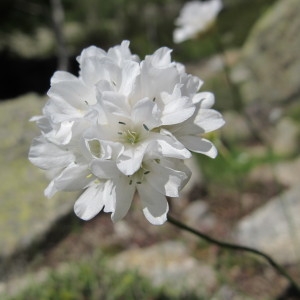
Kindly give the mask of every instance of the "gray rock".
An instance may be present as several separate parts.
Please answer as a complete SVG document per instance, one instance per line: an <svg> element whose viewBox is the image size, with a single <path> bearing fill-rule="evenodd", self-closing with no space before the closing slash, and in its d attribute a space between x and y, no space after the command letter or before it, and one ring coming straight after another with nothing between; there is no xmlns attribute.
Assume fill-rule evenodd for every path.
<svg viewBox="0 0 300 300"><path fill-rule="evenodd" d="M252 182L267 184L273 182L277 182L281 186L288 187L288 188L299 185L300 181L299 175L300 173L300 157L290 160L282 161L277 163L271 164L263 164L259 165L252 169L249 174L248 179Z"/></svg>
<svg viewBox="0 0 300 300"><path fill-rule="evenodd" d="M184 210L182 216L184 223L196 229L206 232L210 230L214 227L216 223L216 219L209 210L209 208L208 204L203 201L199 200L196 200L189 204ZM196 237L197 241L198 240L200 239Z"/></svg>
<svg viewBox="0 0 300 300"><path fill-rule="evenodd" d="M283 264L300 262L300 220L299 216L300 206L300 199L299 201L300 189L299 185L294 187L282 194L272 199L266 204L251 214L243 218L238 224L235 231L236 242L240 243L240 244L252 247L265 252Z"/></svg>
<svg viewBox="0 0 300 300"><path fill-rule="evenodd" d="M284 156L296 154L299 152L299 145L300 127L296 122L291 119L286 117L281 119L274 127L272 137L270 140L272 148L274 153L278 155L286 155Z"/></svg>
<svg viewBox="0 0 300 300"><path fill-rule="evenodd" d="M300 30L300 0L281 0L276 2L266 14L257 22L243 48L241 62L235 70L235 73L246 74L241 80L241 89L244 100L248 102L268 102L270 103L283 102L300 99L299 77L300 71L300 54L299 50L300 44L300 36L298 33Z"/></svg>
<svg viewBox="0 0 300 300"><path fill-rule="evenodd" d="M220 288L214 295L210 300L221 300L219 299L226 300L249 300L253 299L248 296L238 293L236 290L232 289L232 287L225 285L224 285L220 287Z"/></svg>
<svg viewBox="0 0 300 300"><path fill-rule="evenodd" d="M252 134L248 124L247 123L245 118L240 114L236 112L232 111L226 111L228 112L224 112L223 116L225 121L226 121L226 125L222 127L221 132L224 137L227 141L234 142L241 141L245 141L252 137Z"/></svg>
<svg viewBox="0 0 300 300"><path fill-rule="evenodd" d="M208 294L216 285L216 275L213 269L208 265L197 260L189 254L187 248L183 243L174 241L169 241L146 248L140 248L127 250L116 256L111 260L110 265L114 270L124 271L130 269L135 270L145 277L150 279L153 285L161 287L162 286L169 290L172 296L179 297L183 292L191 291L203 296Z"/></svg>
<svg viewBox="0 0 300 300"><path fill-rule="evenodd" d="M27 247L40 239L59 218L71 211L75 198L74 193L66 194L60 194L50 199L46 199L43 192L48 183L48 181L42 171L30 163L27 158L30 145L33 138L37 136L39 132L34 123L28 122L32 116L41 114L41 108L45 103L45 99L33 94L29 94L16 99L10 100L0 103L0 160L1 164L0 175L0 180L1 184L0 189L0 239L1 243L0 252L0 259L3 259Z"/></svg>
<svg viewBox="0 0 300 300"><path fill-rule="evenodd" d="M274 182L276 175L275 169L275 165L267 164L261 164L253 168L249 174L248 178L250 182L256 182L264 184L267 184L271 182Z"/></svg>
<svg viewBox="0 0 300 300"><path fill-rule="evenodd" d="M282 184L290 187L295 186L300 184L300 176L299 178L300 170L300 157L297 158L297 159L290 161L283 162L276 164L274 168L277 180Z"/></svg>

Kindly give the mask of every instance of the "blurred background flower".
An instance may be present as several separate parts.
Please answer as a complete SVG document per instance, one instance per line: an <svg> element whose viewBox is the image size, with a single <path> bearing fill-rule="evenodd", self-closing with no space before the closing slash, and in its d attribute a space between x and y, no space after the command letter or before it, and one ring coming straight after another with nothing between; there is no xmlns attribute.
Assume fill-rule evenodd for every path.
<svg viewBox="0 0 300 300"><path fill-rule="evenodd" d="M210 26L212 26L216 19L218 14L222 8L222 0L211 0L205 2L199 1L195 1L187 2L182 8L179 16L175 21L175 25L179 26L174 30L173 35L173 39L175 43L180 43L186 40L190 39L195 38L201 33L209 29Z"/></svg>

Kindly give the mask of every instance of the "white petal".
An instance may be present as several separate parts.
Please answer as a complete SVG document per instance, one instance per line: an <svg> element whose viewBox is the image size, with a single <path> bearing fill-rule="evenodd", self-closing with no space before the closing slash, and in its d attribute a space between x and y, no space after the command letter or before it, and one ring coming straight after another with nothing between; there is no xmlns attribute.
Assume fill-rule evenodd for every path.
<svg viewBox="0 0 300 300"><path fill-rule="evenodd" d="M163 109L162 123L165 125L170 125L180 123L186 120L192 116L195 110L195 106L192 102L189 97L182 96L180 89L181 85L176 84L172 94L161 93L161 100L163 104Z"/></svg>
<svg viewBox="0 0 300 300"><path fill-rule="evenodd" d="M59 99L50 99L46 104L43 110L44 114L50 118L54 123L59 123L65 121L71 120L75 118L81 118L83 117L85 112L82 111L76 108L67 102L63 100Z"/></svg>
<svg viewBox="0 0 300 300"><path fill-rule="evenodd" d="M209 92L202 92L194 95L192 99L193 103L199 103L201 108L210 108L214 105L215 101L215 97L213 93Z"/></svg>
<svg viewBox="0 0 300 300"><path fill-rule="evenodd" d="M55 185L53 180L52 180L44 191L44 195L48 198L50 198L54 196L57 191L58 193L58 190Z"/></svg>
<svg viewBox="0 0 300 300"><path fill-rule="evenodd" d="M221 114L218 112L212 109L200 109L199 112L194 121L194 123L206 132L210 132L215 130L221 127L225 124L225 122Z"/></svg>
<svg viewBox="0 0 300 300"><path fill-rule="evenodd" d="M105 183L101 183L97 184L94 184L87 188L76 201L74 207L74 211L76 215L80 218L84 220L89 220L96 216L103 208L105 203L104 192L105 187Z"/></svg>
<svg viewBox="0 0 300 300"><path fill-rule="evenodd" d="M117 166L122 173L126 175L131 175L135 173L140 167L142 162L147 145L146 143L143 143L135 147L127 147L124 151L124 152L120 154L117 160Z"/></svg>
<svg viewBox="0 0 300 300"><path fill-rule="evenodd" d="M127 61L125 62L124 62L122 70L122 81L121 85L119 89L119 93L124 94L122 95L128 96L132 91L136 82L136 79L140 72L140 68L138 63L133 61Z"/></svg>
<svg viewBox="0 0 300 300"><path fill-rule="evenodd" d="M93 56L86 58L82 61L80 74L83 80L88 86L92 86L96 84L100 79L106 79L106 78L105 74L103 74L105 69L103 65L104 64L102 59L96 56Z"/></svg>
<svg viewBox="0 0 300 300"><path fill-rule="evenodd" d="M155 97L159 97L161 92L164 91L168 93L172 93L175 85L180 79L180 75L174 63L170 62L170 50L166 48L157 50L152 56L146 56L145 60L141 62L140 88L142 92L143 97L148 96L151 100Z"/></svg>
<svg viewBox="0 0 300 300"><path fill-rule="evenodd" d="M115 178L120 175L120 172L116 165L115 161L111 160L94 160L91 165L91 170L93 174L99 178L104 179L108 179Z"/></svg>
<svg viewBox="0 0 300 300"><path fill-rule="evenodd" d="M154 225L160 225L164 223L167 219L167 215L169 208L169 206L165 196L158 192L150 186L147 184L143 183L137 186L138 191L143 207L143 212L148 221Z"/></svg>
<svg viewBox="0 0 300 300"><path fill-rule="evenodd" d="M37 126L40 128L43 133L47 133L53 130L53 124L51 123L49 118L44 115L40 115L42 116L34 116L28 121L32 122L36 122Z"/></svg>
<svg viewBox="0 0 300 300"><path fill-rule="evenodd" d="M96 103L95 90L89 89L78 79L73 81L58 82L52 85L47 94L51 98L67 102L71 105L80 110L87 110L88 108L87 103L91 105Z"/></svg>
<svg viewBox="0 0 300 300"><path fill-rule="evenodd" d="M65 145L69 143L72 137L72 130L71 130L74 123L73 121L63 121L60 125L58 129L59 130L54 130L45 135L48 140L51 141L56 144Z"/></svg>
<svg viewBox="0 0 300 300"><path fill-rule="evenodd" d="M57 83L57 82L66 81L72 81L77 80L76 76L68 72L64 71L56 71L52 77L51 80L51 85Z"/></svg>
<svg viewBox="0 0 300 300"><path fill-rule="evenodd" d="M161 118L163 126L164 125L170 125L177 124L183 122L192 116L195 110L195 107L189 107L177 106L175 110L171 112L164 112L164 114L162 118Z"/></svg>
<svg viewBox="0 0 300 300"><path fill-rule="evenodd" d="M199 78L190 74L186 74L185 71L185 70L181 71L180 70L181 75L180 82L184 85L181 87L182 95L184 95L189 97L193 97L193 96L200 88L203 84L203 81ZM178 66L179 64L177 63L176 65Z"/></svg>
<svg viewBox="0 0 300 300"><path fill-rule="evenodd" d="M171 54L172 50L166 47L161 47L153 53L153 55L146 56L145 61L150 62L152 66L156 67L157 68L163 68L167 66L171 63Z"/></svg>
<svg viewBox="0 0 300 300"><path fill-rule="evenodd" d="M161 125L160 118L161 115L156 104L151 100L147 98L144 98L136 103L132 109L132 112L131 117L133 122L140 125L145 124L150 130Z"/></svg>
<svg viewBox="0 0 300 300"><path fill-rule="evenodd" d="M121 70L119 66L117 66L115 62L108 58L103 58L99 59L98 57L89 57L83 61L81 68L81 75L84 82L89 86L94 86L98 81L102 80L106 80L116 86L119 86L121 82Z"/></svg>
<svg viewBox="0 0 300 300"><path fill-rule="evenodd" d="M84 59L91 57L96 56L99 58L104 57L106 57L106 52L100 48L99 48L95 46L91 46L82 50L80 57L79 55L76 59L81 65L83 63Z"/></svg>
<svg viewBox="0 0 300 300"><path fill-rule="evenodd" d="M75 160L75 158L73 154L67 151L63 150L54 144L46 142L43 137L39 137L34 139L30 148L29 155L29 160L35 165L42 169L62 168L67 166Z"/></svg>
<svg viewBox="0 0 300 300"><path fill-rule="evenodd" d="M132 55L130 51L129 46L130 42L126 40L125 40L123 41L122 41L121 45L118 45L109 49L107 54L108 56L109 57L119 65L122 65L123 62L127 60L138 61L139 61L139 59L136 55Z"/></svg>
<svg viewBox="0 0 300 300"><path fill-rule="evenodd" d="M115 92L106 91L101 93L101 98L97 97L102 106L103 105L104 110L112 114L119 116L130 118L131 113L130 112L131 108L128 104L125 96Z"/></svg>
<svg viewBox="0 0 300 300"><path fill-rule="evenodd" d="M79 190L85 188L91 180L91 173L89 170L87 165L80 165L73 163L63 170L60 175L53 180L57 190L71 191L75 190Z"/></svg>
<svg viewBox="0 0 300 300"><path fill-rule="evenodd" d="M167 131L162 129L161 134L157 137L157 141L156 141L160 147L160 151L163 156L172 157L180 159L184 159L192 157L191 156L191 154L182 143L179 142L172 134Z"/></svg>
<svg viewBox="0 0 300 300"><path fill-rule="evenodd" d="M116 222L123 218L127 213L131 205L132 201L135 191L135 186L129 184L129 178L126 176L121 176L119 179L114 181L115 183L115 209L113 213L112 214L111 218L113 222Z"/></svg>
<svg viewBox="0 0 300 300"><path fill-rule="evenodd" d="M192 136L183 136L179 138L178 138L180 142L184 144L190 151L198 153L204 154L214 159L217 155L217 150L213 144L209 140L201 138L202 137Z"/></svg>
<svg viewBox="0 0 300 300"><path fill-rule="evenodd" d="M187 182L191 175L190 171L184 164L180 164L181 170L173 169L163 164L164 160L162 158L158 164L155 160L150 166L149 164L149 169L150 173L145 176L145 180L156 190L160 193L170 197L179 197L179 192Z"/></svg>
<svg viewBox="0 0 300 300"><path fill-rule="evenodd" d="M115 92L115 88L114 84L110 81L101 79L101 80L98 81L96 85L97 90L96 93L97 93L96 95L98 100L102 98L102 93L105 92L109 91L111 92Z"/></svg>

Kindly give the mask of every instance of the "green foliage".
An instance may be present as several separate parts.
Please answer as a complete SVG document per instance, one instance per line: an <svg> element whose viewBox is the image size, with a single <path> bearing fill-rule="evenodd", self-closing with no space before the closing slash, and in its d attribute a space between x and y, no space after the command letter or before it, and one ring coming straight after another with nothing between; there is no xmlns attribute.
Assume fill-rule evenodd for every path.
<svg viewBox="0 0 300 300"><path fill-rule="evenodd" d="M247 148L244 147L231 145L231 149L227 149L217 141L214 142L219 150L218 156L214 159L201 155L195 155L199 163L205 179L209 183L213 182L214 186L218 186L219 188L227 186L232 187L241 188L241 186L238 186L254 167L264 164L273 164L276 162L280 161L281 158L268 151L259 155L252 155Z"/></svg>
<svg viewBox="0 0 300 300"><path fill-rule="evenodd" d="M300 123L300 106L299 102L300 98L294 101L296 102L288 108L286 114L287 112L287 115L291 117L293 121L298 122L296 123Z"/></svg>
<svg viewBox="0 0 300 300"><path fill-rule="evenodd" d="M14 296L5 298L2 300L96 300L102 299L109 300L116 300L120 299L133 300L164 300L195 299L202 300L193 293L185 292L181 295L175 296L171 292L172 287L164 288L153 287L149 281L140 275L133 271L129 271L119 272L111 270L108 265L107 258L102 254L98 254L88 260L83 260L79 262L75 262L59 270L52 270L44 281L39 282L35 280L26 288Z"/></svg>
<svg viewBox="0 0 300 300"><path fill-rule="evenodd" d="M78 263L74 263L62 271L52 271L45 282L39 283L33 283L18 295L7 299L8 300L23 300L27 299L36 300L79 300L87 299L91 300L106 299L158 299L159 295L162 295L161 291L152 287L148 281L134 272L127 272L119 273L109 270L105 262L105 258L101 255L95 258L92 258L88 261Z"/></svg>

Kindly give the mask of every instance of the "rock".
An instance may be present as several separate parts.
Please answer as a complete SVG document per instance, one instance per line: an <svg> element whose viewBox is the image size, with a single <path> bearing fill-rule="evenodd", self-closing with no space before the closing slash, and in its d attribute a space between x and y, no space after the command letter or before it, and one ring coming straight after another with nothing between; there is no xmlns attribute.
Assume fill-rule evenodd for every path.
<svg viewBox="0 0 300 300"><path fill-rule="evenodd" d="M280 186L291 187L299 185L300 161L299 157L292 160L279 162L273 164L265 164L259 165L253 169L250 173L248 178L253 182L260 182L266 184L273 182L277 182Z"/></svg>
<svg viewBox="0 0 300 300"><path fill-rule="evenodd" d="M65 194L60 194L50 199L46 199L42 191L47 187L48 181L42 171L31 164L28 160L28 152L32 139L37 136L39 132L34 123L28 122L32 116L41 114L41 108L45 103L45 99L33 94L28 94L17 99L9 100L0 103L0 136L1 140L0 149L0 160L1 164L0 175L1 186L0 189L0 239L1 243L0 252L0 263L13 254L26 248L43 237L57 220L71 211L75 198L75 193Z"/></svg>
<svg viewBox="0 0 300 300"><path fill-rule="evenodd" d="M210 230L215 226L216 222L216 220L214 216L209 212L209 208L208 204L203 201L199 200L196 200L189 204L184 210L182 216L183 219L185 224L201 231L202 231L206 232ZM198 241L199 238L196 237Z"/></svg>
<svg viewBox="0 0 300 300"><path fill-rule="evenodd" d="M228 111L223 113L223 117L226 122L225 126L223 126L221 130L222 136L224 136L225 140L230 142L245 141L252 137L252 134L250 129L244 117L240 114L236 112L232 111Z"/></svg>
<svg viewBox="0 0 300 300"><path fill-rule="evenodd" d="M251 214L241 219L237 226L234 234L237 243L258 249L272 256L274 259L283 264L294 263L299 262L300 258L300 217L299 219L300 203L299 199L300 191L300 186L294 186L289 190L282 194L272 199L266 204Z"/></svg>
<svg viewBox="0 0 300 300"><path fill-rule="evenodd" d="M271 182L274 182L276 174L275 173L275 166L274 166L270 164L260 164L252 169L249 174L248 179L249 177L250 182L255 182L265 184L267 184Z"/></svg>
<svg viewBox="0 0 300 300"><path fill-rule="evenodd" d="M123 220L119 220L121 221L115 223L114 226L114 231L117 239L120 239L121 241L125 240L128 240L132 238L134 234L134 231L126 221Z"/></svg>
<svg viewBox="0 0 300 300"><path fill-rule="evenodd" d="M300 36L298 33L300 30L300 0L281 0L276 2L262 18L257 22L249 36L243 48L241 56L241 61L236 68L234 72L248 74L242 78L240 84L241 90L244 100L249 103L255 102L260 103L261 101L272 103L285 102L300 99L299 77L300 71L300 54L299 50L300 40ZM237 79L237 76L232 77Z"/></svg>
<svg viewBox="0 0 300 300"><path fill-rule="evenodd" d="M272 138L268 140L270 140L273 151L276 155L281 155L286 156L290 155L297 154L299 150L299 146L300 128L296 122L289 118L285 117L280 120L276 125L273 130Z"/></svg>
<svg viewBox="0 0 300 300"><path fill-rule="evenodd" d="M274 168L277 180L282 184L290 187L299 185L300 181L299 177L300 171L300 157L297 158L297 159L276 164Z"/></svg>
<svg viewBox="0 0 300 300"><path fill-rule="evenodd" d="M204 296L209 294L216 284L216 275L213 269L208 265L197 260L189 254L187 248L183 243L174 241L168 241L146 248L140 248L127 250L116 256L111 260L110 265L114 270L124 271L130 269L135 270L145 277L150 279L154 286L163 287L170 291L171 295L178 298L186 292L194 292L198 295Z"/></svg>
<svg viewBox="0 0 300 300"><path fill-rule="evenodd" d="M226 285L224 285L220 287L220 288L214 295L210 300L221 300L219 299L226 300L249 300L254 299L249 297L250 296L243 295L239 293L231 287Z"/></svg>

